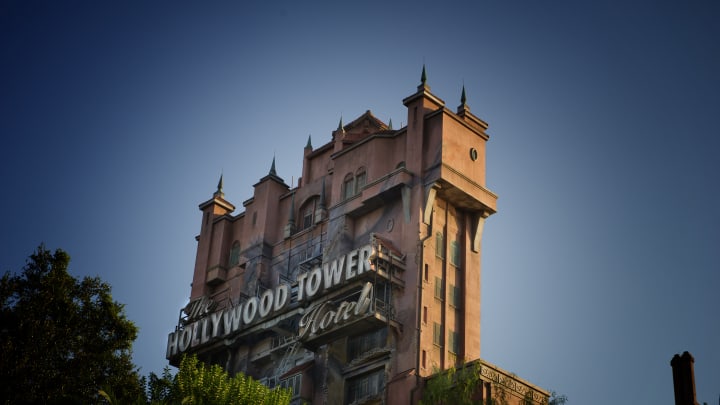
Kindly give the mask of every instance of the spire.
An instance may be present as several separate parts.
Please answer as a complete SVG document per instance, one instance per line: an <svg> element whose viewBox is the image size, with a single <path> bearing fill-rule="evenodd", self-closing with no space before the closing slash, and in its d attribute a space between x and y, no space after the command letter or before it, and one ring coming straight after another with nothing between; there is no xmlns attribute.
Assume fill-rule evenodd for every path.
<svg viewBox="0 0 720 405"><path fill-rule="evenodd" d="M392 130L393 129L392 120L390 117L388 125L388 129Z"/></svg>
<svg viewBox="0 0 720 405"><path fill-rule="evenodd" d="M312 149L311 136L312 135L308 135L308 139L307 143L305 147L307 149Z"/></svg>
<svg viewBox="0 0 720 405"><path fill-rule="evenodd" d="M463 117L469 116L470 112L470 108L467 104L466 102L467 102L466 92L464 84L463 83L462 90L460 100L460 104L457 108L457 114Z"/></svg>
<svg viewBox="0 0 720 405"><path fill-rule="evenodd" d="M337 131L344 133L344 128L342 116L341 116L339 121L339 125L338 126Z"/></svg>
<svg viewBox="0 0 720 405"><path fill-rule="evenodd" d="M213 197L220 197L220 198L224 197L223 188L223 176L222 172L217 185L217 189L213 195Z"/></svg>
<svg viewBox="0 0 720 405"><path fill-rule="evenodd" d="M419 93L420 92L429 92L430 88L428 84L427 83L427 77L425 64L423 62L423 66L421 76L421 82L419 86L417 88Z"/></svg>
<svg viewBox="0 0 720 405"><path fill-rule="evenodd" d="M269 173L269 175L273 176L277 176L276 168L275 163L275 157L274 155L271 166Z"/></svg>

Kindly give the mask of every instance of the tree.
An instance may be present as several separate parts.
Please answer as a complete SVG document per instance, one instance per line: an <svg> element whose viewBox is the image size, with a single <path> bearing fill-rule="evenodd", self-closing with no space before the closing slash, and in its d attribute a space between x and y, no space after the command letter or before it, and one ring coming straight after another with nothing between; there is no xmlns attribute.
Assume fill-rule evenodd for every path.
<svg viewBox="0 0 720 405"><path fill-rule="evenodd" d="M504 383L493 383L493 399L480 400L483 381L481 374L481 366L479 362L462 363L457 367L451 367L443 371L435 369L434 375L427 380L420 403L422 405L436 405L441 404L464 405L476 404L493 405L506 405L510 402L507 397L506 387ZM567 401L567 396L559 395L553 391L544 405L564 405ZM524 404L536 404L532 394L529 390L520 402Z"/></svg>
<svg viewBox="0 0 720 405"><path fill-rule="evenodd" d="M175 398L181 398L183 404L224 405L288 405L292 395L289 389L270 389L259 382L241 373L231 378L219 365L206 366L199 362L195 356L185 356L182 360L175 381L177 394Z"/></svg>
<svg viewBox="0 0 720 405"><path fill-rule="evenodd" d="M0 389L0 402L21 403L98 403L98 391L104 387L111 387L119 401L133 402L142 396L141 383L131 359L131 346L137 335L138 328L124 316L123 306L112 299L110 286L97 277L86 277L79 281L68 273L69 254L59 249L52 253L42 245L30 256L21 274L5 273L0 280L0 377L3 383Z"/></svg>

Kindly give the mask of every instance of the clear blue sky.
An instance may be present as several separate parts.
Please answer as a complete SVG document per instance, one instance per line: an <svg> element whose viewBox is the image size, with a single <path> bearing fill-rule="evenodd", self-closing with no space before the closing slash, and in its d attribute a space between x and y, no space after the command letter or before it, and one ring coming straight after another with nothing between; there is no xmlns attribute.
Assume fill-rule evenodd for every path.
<svg viewBox="0 0 720 405"><path fill-rule="evenodd" d="M0 9L0 271L19 270L39 243L69 251L74 275L99 275L113 286L114 299L126 304L126 314L141 328L133 356L144 374L163 369L166 339L189 295L200 216L197 205L211 196L220 174L224 173L226 197L238 206L252 195L252 185L267 172L274 154L279 175L289 183L301 174L302 150L310 133L315 147L327 142L341 115L348 121L368 110L398 128L407 120L401 100L415 91L424 62L432 91L454 109L464 82L472 112L489 122L488 186L499 195L499 212L488 220L483 240L482 357L538 385L568 395L571 404L673 404L670 357L687 349L695 356L698 401L716 404L720 393L720 129L720 4L716 1L584 1L314 2L56 1L46 2L5 0Z"/></svg>

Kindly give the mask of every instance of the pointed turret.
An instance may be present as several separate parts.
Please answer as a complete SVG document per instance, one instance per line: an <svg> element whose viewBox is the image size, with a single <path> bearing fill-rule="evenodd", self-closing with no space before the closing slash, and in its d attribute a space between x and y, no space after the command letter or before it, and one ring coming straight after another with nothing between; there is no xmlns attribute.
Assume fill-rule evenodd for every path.
<svg viewBox="0 0 720 405"><path fill-rule="evenodd" d="M388 124L388 129L392 130L393 128L392 120L390 117Z"/></svg>
<svg viewBox="0 0 720 405"><path fill-rule="evenodd" d="M217 189L216 191L213 195L213 197L218 197L222 198L224 197L223 186L223 175L222 172L217 185Z"/></svg>
<svg viewBox="0 0 720 405"><path fill-rule="evenodd" d="M305 147L305 149L309 149L312 150L312 148L311 135L308 135L308 138L307 143Z"/></svg>
<svg viewBox="0 0 720 405"><path fill-rule="evenodd" d="M194 280L203 280L203 282L193 283L191 293L191 299L197 298L206 294L208 285L213 284L218 277L206 275L208 268L220 264L217 260L218 256L218 252L213 250L212 240L216 227L215 225L219 218L231 214L235 209L235 205L224 199L223 186L223 175L221 174L216 190L213 194L212 198L200 204L199 208L203 213L200 235L197 236L198 248L195 268L194 273ZM211 260L214 262L209 264L202 260ZM221 225L218 229L223 229ZM222 236L218 238L222 241ZM215 275L220 277L219 273ZM218 233L222 234L222 230Z"/></svg>
<svg viewBox="0 0 720 405"><path fill-rule="evenodd" d="M479 131L484 132L488 128L488 124L470 112L470 108L467 102L466 90L463 83L460 100L460 104L457 108L457 115L463 119L467 123Z"/></svg>
<svg viewBox="0 0 720 405"><path fill-rule="evenodd" d="M457 108L457 114L462 116L470 112L470 109L466 102L467 102L466 92L464 84L463 83L462 90L460 100L460 104Z"/></svg>
<svg viewBox="0 0 720 405"><path fill-rule="evenodd" d="M275 161L275 156L273 156L273 158L272 162L271 167L268 174L271 176L277 176Z"/></svg>

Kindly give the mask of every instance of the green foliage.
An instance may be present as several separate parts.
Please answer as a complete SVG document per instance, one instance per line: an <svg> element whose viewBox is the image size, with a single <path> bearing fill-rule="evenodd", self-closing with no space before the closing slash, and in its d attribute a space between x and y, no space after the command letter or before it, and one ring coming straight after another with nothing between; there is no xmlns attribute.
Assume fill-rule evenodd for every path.
<svg viewBox="0 0 720 405"><path fill-rule="evenodd" d="M470 364L462 364L456 368L452 367L444 371L434 370L434 375L427 382L420 405L470 405L474 404L495 405L508 405L506 388L499 384L493 384L493 398L485 401L481 399L481 391L483 382L481 378L481 366L478 361ZM546 405L564 405L567 401L567 396L552 393ZM532 398L533 393L529 392L523 400L524 404L535 404Z"/></svg>
<svg viewBox="0 0 720 405"><path fill-rule="evenodd" d="M131 361L131 346L137 335L137 327L125 317L122 305L112 300L110 286L96 277L79 280L68 274L69 254L59 249L52 253L41 246L30 256L21 274L5 273L0 280L0 376L3 382L0 392L0 402L21 403L97 403L99 388L107 386L113 387L113 394L119 401L132 402L142 395L142 388L135 368Z"/></svg>
<svg viewBox="0 0 720 405"><path fill-rule="evenodd" d="M566 395L559 395L554 390L551 394L548 404L549 405L564 405L568 400Z"/></svg>
<svg viewBox="0 0 720 405"><path fill-rule="evenodd" d="M453 367L444 371L436 370L433 377L427 381L420 404L425 405L445 404L452 405L469 405L482 403L482 400L475 398L480 396L480 390L482 386L479 363L475 363L461 366L457 368Z"/></svg>
<svg viewBox="0 0 720 405"><path fill-rule="evenodd" d="M151 372L147 380L146 389L147 399L149 403L168 403L173 401L176 395L175 384L175 377L172 375L168 366L163 369L163 373L160 377L153 372Z"/></svg>
<svg viewBox="0 0 720 405"><path fill-rule="evenodd" d="M175 377L175 388L177 392L177 398L181 398L183 404L211 405L248 405L252 404L263 405L286 405L290 403L291 397L291 390L276 388L271 390L262 384L241 373L232 378L218 365L207 367L200 363L195 356L185 356L181 362L179 371Z"/></svg>

